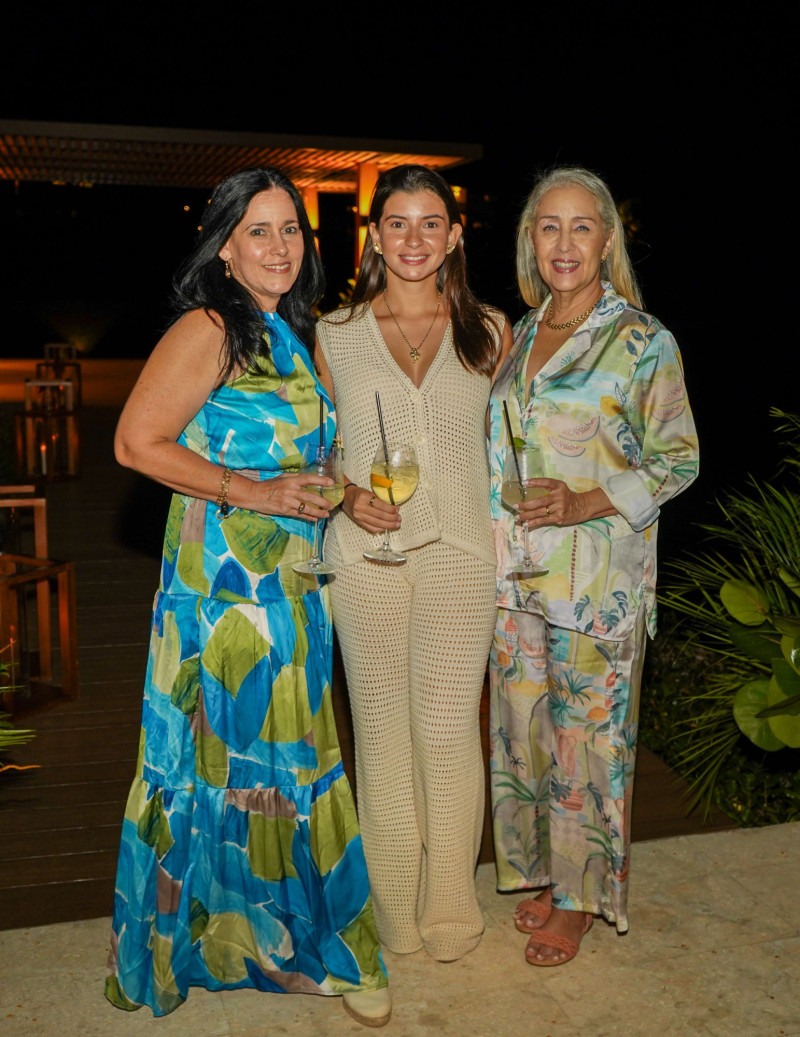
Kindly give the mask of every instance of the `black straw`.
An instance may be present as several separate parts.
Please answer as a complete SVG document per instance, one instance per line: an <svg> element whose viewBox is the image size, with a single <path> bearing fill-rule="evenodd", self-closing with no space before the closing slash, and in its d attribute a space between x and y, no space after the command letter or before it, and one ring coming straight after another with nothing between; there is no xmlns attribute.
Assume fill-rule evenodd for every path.
<svg viewBox="0 0 800 1037"><path fill-rule="evenodd" d="M386 475L387 479L390 478L389 471L389 458L384 424L382 414L379 392L377 390L375 394L383 447L385 461ZM395 503L391 487L389 486L388 491L390 502L393 506Z"/></svg>
<svg viewBox="0 0 800 1037"><path fill-rule="evenodd" d="M512 451L518 479L523 499L526 497L525 488L523 485L518 458L511 427L510 418L507 405L507 401L503 399L503 406L505 419L509 441Z"/></svg>

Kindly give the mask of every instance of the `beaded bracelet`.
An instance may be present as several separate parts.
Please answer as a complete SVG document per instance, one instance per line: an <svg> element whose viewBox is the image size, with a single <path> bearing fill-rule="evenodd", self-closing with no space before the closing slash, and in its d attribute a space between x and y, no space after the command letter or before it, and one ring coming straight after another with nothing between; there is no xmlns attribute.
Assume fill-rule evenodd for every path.
<svg viewBox="0 0 800 1037"><path fill-rule="evenodd" d="M215 502L218 509L216 514L219 519L225 518L229 514L228 491L231 478L233 471L226 467L223 472L220 490Z"/></svg>

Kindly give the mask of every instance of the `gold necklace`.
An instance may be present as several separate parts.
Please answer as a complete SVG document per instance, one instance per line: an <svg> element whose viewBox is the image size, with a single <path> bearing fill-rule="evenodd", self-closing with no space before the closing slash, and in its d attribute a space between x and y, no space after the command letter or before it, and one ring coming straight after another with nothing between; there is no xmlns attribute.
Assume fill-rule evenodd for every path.
<svg viewBox="0 0 800 1037"><path fill-rule="evenodd" d="M559 331L568 329L586 320L590 315L599 301L599 299L583 313L566 322L560 323L551 323L552 305L552 298L545 316L545 322L548 328Z"/></svg>
<svg viewBox="0 0 800 1037"><path fill-rule="evenodd" d="M420 357L420 350L424 344L431 332L438 316L441 302L441 293L437 293L437 307L430 325L425 334L418 347L413 347L402 329L389 304L385 289L383 296L388 312L402 337L408 346L412 363L416 363Z"/></svg>

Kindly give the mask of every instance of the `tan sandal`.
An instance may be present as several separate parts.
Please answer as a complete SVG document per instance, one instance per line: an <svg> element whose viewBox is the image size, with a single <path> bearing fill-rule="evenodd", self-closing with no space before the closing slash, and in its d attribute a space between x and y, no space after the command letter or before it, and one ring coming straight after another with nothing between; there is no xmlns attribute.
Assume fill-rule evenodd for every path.
<svg viewBox="0 0 800 1037"><path fill-rule="evenodd" d="M539 930L531 938L526 946L525 956L528 963L539 967L550 967L565 964L576 957L580 947L580 942L545 930ZM561 959L538 960L528 955L528 950L533 943L555 948L564 952L567 956ZM593 924L593 917L589 914L581 936L581 941Z"/></svg>
<svg viewBox="0 0 800 1037"><path fill-rule="evenodd" d="M522 924L520 920L515 917L514 924L518 931L525 933L530 933L537 930L546 923L552 912L552 904L545 904L537 898L531 898L523 901L518 904L515 911L515 916L518 912L523 911L539 920L539 924L531 926Z"/></svg>

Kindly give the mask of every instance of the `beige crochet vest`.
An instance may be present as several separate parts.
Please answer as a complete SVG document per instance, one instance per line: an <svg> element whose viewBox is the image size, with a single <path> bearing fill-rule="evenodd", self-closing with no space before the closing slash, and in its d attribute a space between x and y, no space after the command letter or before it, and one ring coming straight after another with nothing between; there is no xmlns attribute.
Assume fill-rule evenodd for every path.
<svg viewBox="0 0 800 1037"><path fill-rule="evenodd" d="M391 534L393 547L408 551L438 540L495 565L489 506L489 472L485 426L485 417L490 391L490 378L464 369L455 352L450 325L421 387L417 389L395 362L384 342L369 305L356 318L343 324L349 310L336 311L317 323L317 336L333 378L338 426L344 450L344 471L350 480L368 489L370 466L381 438L375 395L379 391L387 437L415 444L420 468L420 484L412 497L401 506L401 529ZM329 525L329 535L335 539L345 565L363 561L362 551L377 546L383 538L368 534L338 509Z"/></svg>

